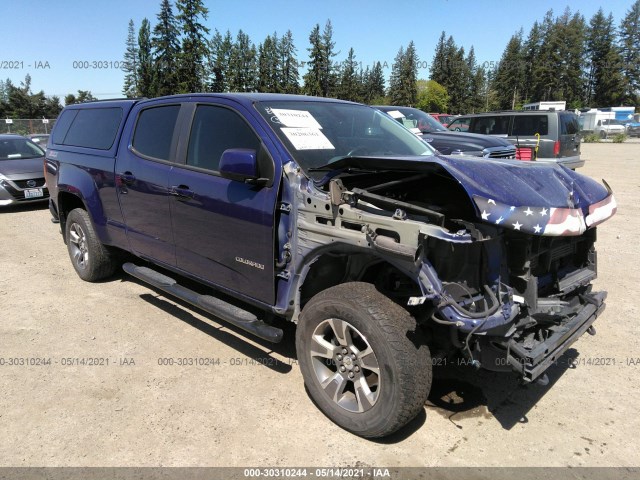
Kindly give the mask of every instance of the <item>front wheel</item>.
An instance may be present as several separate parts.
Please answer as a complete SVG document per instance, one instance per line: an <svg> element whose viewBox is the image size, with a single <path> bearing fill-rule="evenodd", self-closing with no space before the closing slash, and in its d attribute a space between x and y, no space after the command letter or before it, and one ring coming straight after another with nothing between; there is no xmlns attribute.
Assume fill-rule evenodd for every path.
<svg viewBox="0 0 640 480"><path fill-rule="evenodd" d="M377 291L372 284L353 282L332 287L314 296L304 308L296 331L296 349L304 380L310 395L319 408L333 421L343 428L363 437L383 437L396 431L409 422L422 410L430 389L432 374L429 349L421 340L415 320L408 312Z"/></svg>
<svg viewBox="0 0 640 480"><path fill-rule="evenodd" d="M94 229L87 212L79 207L71 211L66 218L65 236L69 255L73 266L79 276L85 281L94 282L103 279L112 275L117 267L117 262L113 255L99 240Z"/></svg>

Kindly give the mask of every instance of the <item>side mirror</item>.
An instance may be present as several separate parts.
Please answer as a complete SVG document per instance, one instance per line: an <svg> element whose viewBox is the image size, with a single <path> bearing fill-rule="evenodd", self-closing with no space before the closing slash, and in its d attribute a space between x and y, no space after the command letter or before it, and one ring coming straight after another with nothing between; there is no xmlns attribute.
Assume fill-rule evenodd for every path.
<svg viewBox="0 0 640 480"><path fill-rule="evenodd" d="M235 148L225 150L220 158L219 171L221 176L228 179L254 185L263 186L269 184L269 179L257 177L259 172L257 158L257 151L250 149L245 149Z"/></svg>

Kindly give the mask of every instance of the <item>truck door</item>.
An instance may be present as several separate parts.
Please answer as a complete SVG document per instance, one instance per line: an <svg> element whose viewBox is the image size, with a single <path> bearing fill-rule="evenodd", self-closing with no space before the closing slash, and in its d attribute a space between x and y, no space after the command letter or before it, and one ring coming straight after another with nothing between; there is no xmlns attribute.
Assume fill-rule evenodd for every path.
<svg viewBox="0 0 640 480"><path fill-rule="evenodd" d="M176 155L177 134L174 134L181 105L173 103L156 105L141 109L136 116L132 111L133 117L125 130L130 137L122 139L128 143L128 148L122 148L116 162L116 180L119 202L125 221L127 236L132 251L139 255L175 267L175 252L171 227L169 196L169 173Z"/></svg>
<svg viewBox="0 0 640 480"><path fill-rule="evenodd" d="M559 113L560 129L560 148L559 157L572 157L580 155L581 137L580 133L580 128L577 116L571 113Z"/></svg>
<svg viewBox="0 0 640 480"><path fill-rule="evenodd" d="M218 168L222 153L227 149L238 148L260 151L264 140L236 109L222 104L193 104L189 106L193 110L192 122L187 122L182 130L180 145L183 164L174 166L169 175L170 201L178 268L209 282L269 304L274 304L274 213L278 190L278 181L271 186L257 186L223 178L219 175ZM263 146L262 153L269 156Z"/></svg>

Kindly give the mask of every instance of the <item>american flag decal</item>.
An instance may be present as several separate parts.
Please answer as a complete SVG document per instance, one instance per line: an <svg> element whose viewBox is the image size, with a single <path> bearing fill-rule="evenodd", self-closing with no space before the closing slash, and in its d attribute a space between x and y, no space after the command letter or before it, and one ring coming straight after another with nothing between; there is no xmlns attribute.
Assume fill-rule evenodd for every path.
<svg viewBox="0 0 640 480"><path fill-rule="evenodd" d="M485 222L529 234L550 236L581 235L587 228L602 222L613 215L617 207L614 196L610 195L603 200L589 207L589 215L585 218L582 210L575 208L529 207L515 206L503 204L495 200L474 195L473 199L478 209L481 219Z"/></svg>

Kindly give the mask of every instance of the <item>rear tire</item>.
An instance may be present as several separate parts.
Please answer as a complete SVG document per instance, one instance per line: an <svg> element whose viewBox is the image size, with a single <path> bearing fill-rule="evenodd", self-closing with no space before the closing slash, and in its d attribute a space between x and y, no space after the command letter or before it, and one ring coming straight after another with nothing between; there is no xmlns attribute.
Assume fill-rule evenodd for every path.
<svg viewBox="0 0 640 480"><path fill-rule="evenodd" d="M89 282L99 281L112 275L118 266L117 261L112 253L99 241L88 214L84 209L77 208L68 213L65 229L65 237L70 258L73 266L80 278Z"/></svg>
<svg viewBox="0 0 640 480"><path fill-rule="evenodd" d="M314 296L303 309L296 333L296 349L304 380L310 395L321 411L342 428L364 437L383 437L396 431L413 419L423 408L431 386L432 367L429 349L421 340L414 318L404 309L377 291L372 284L353 282L332 287Z"/></svg>

